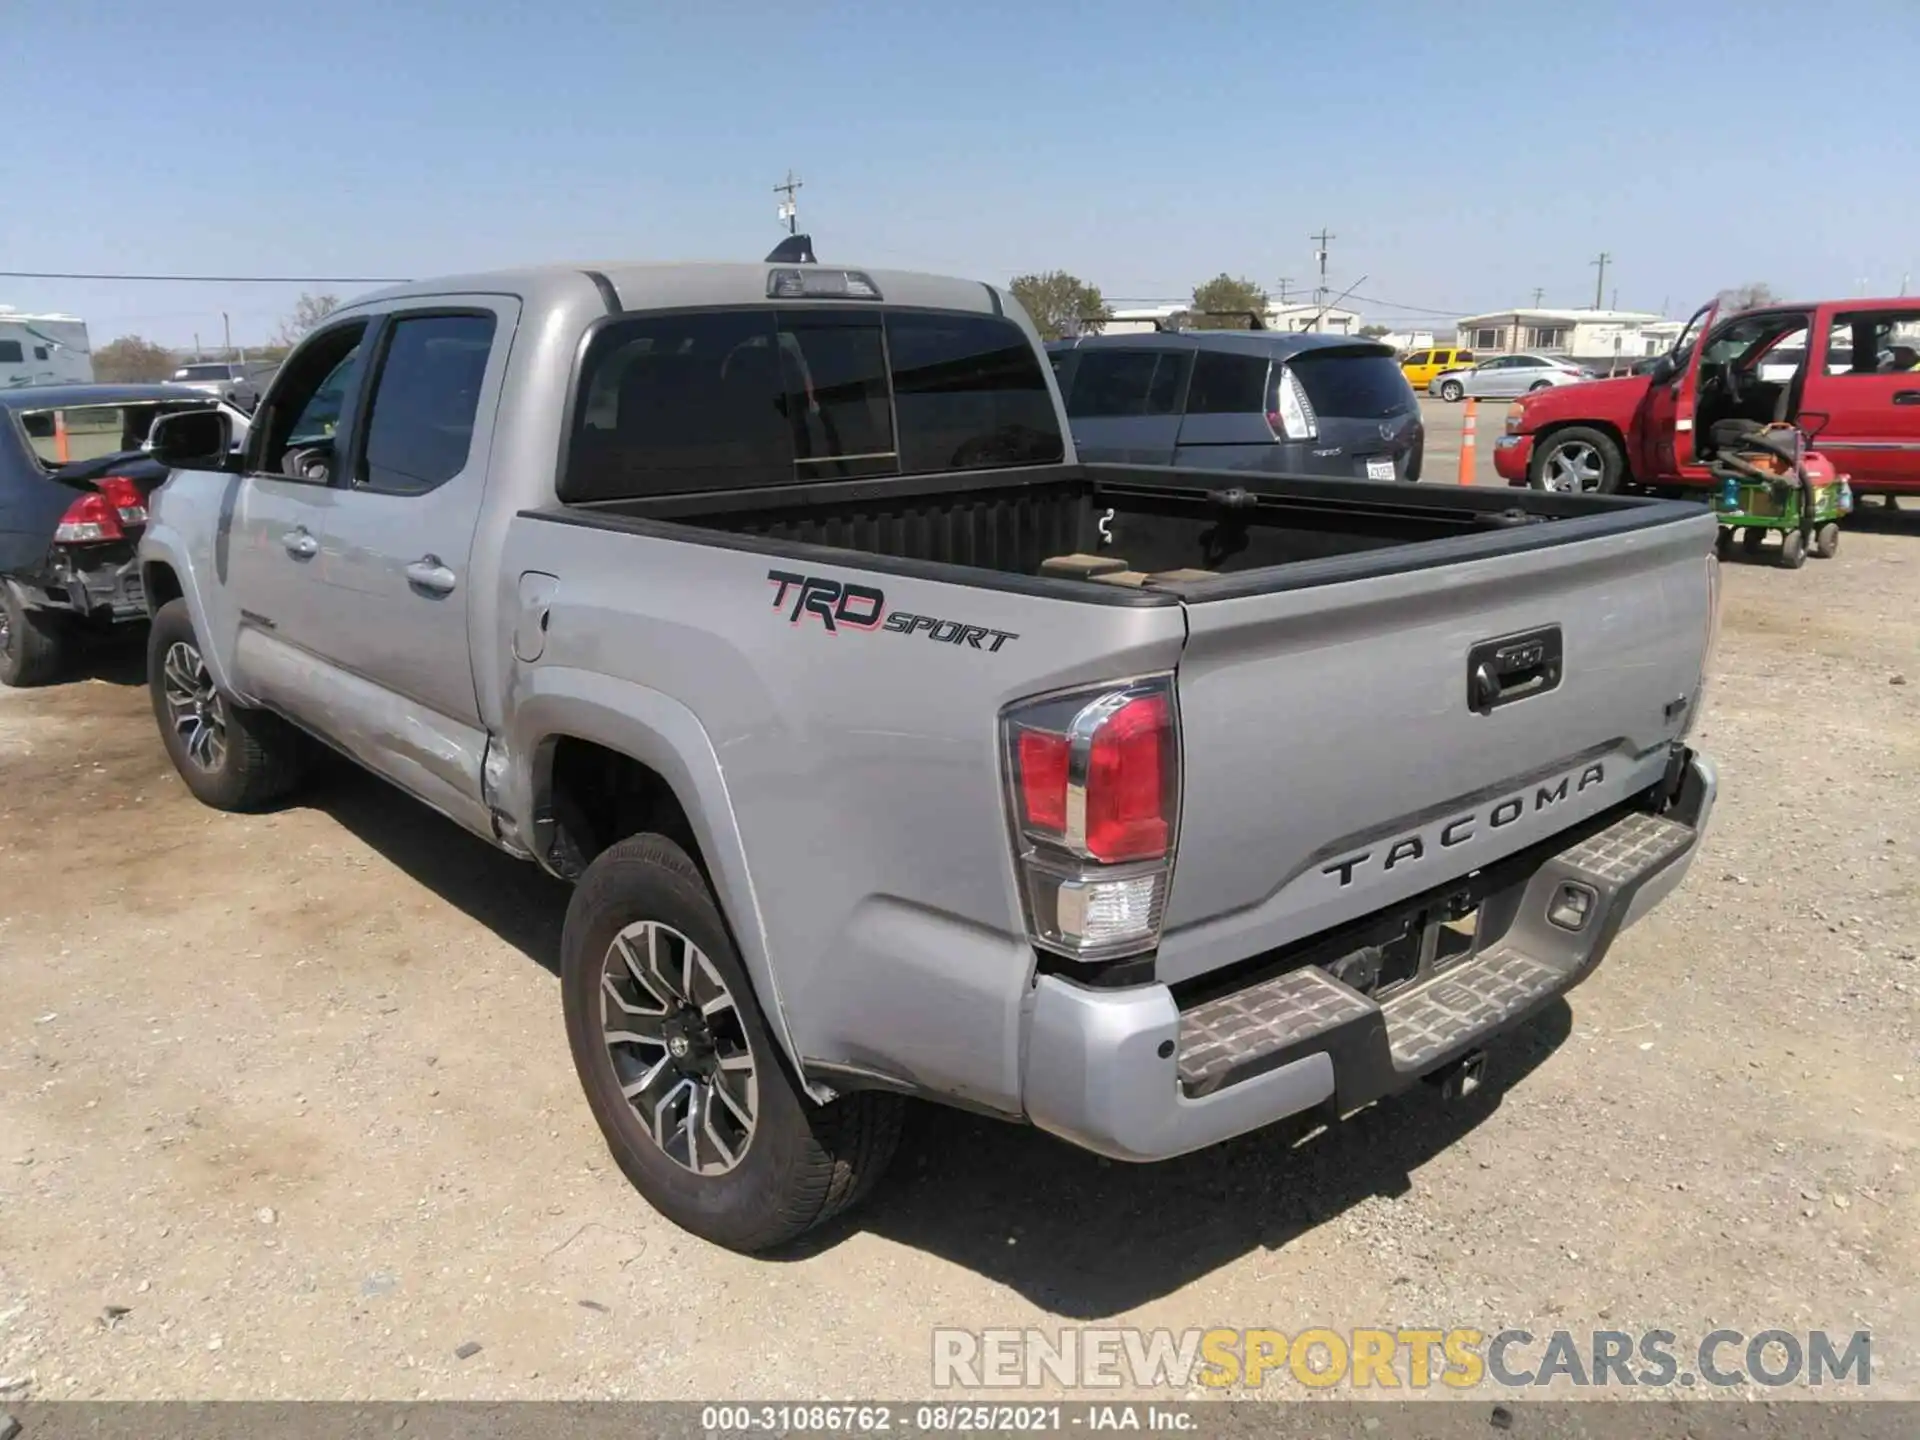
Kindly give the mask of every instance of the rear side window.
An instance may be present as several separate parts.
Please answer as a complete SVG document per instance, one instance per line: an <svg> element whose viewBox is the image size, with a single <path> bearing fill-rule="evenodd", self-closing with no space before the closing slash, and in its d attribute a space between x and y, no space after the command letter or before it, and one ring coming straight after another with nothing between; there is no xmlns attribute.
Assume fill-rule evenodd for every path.
<svg viewBox="0 0 1920 1440"><path fill-rule="evenodd" d="M899 467L904 473L1057 463L1064 459L1064 443L1050 391L1035 351L1020 328L1002 318L948 313L895 312L886 319L899 438Z"/></svg>
<svg viewBox="0 0 1920 1440"><path fill-rule="evenodd" d="M1470 350L1460 350L1455 352L1454 359L1455 363L1465 364L1474 362L1474 353Z"/></svg>
<svg viewBox="0 0 1920 1440"><path fill-rule="evenodd" d="M1417 351L1407 356L1402 363L1411 366L1422 366L1431 363L1434 358L1433 352L1423 351Z"/></svg>
<svg viewBox="0 0 1920 1440"><path fill-rule="evenodd" d="M1269 363L1265 358L1203 350L1196 355L1186 409L1187 414L1238 413L1264 413L1266 387Z"/></svg>
<svg viewBox="0 0 1920 1440"><path fill-rule="evenodd" d="M1189 355L1176 351L1103 349L1083 351L1066 403L1069 416L1093 418L1140 417L1177 413Z"/></svg>
<svg viewBox="0 0 1920 1440"><path fill-rule="evenodd" d="M357 480L360 488L387 494L416 495L427 493L460 473L466 466L484 377L495 328L494 315L425 315L398 319L390 326L372 397L366 440Z"/></svg>

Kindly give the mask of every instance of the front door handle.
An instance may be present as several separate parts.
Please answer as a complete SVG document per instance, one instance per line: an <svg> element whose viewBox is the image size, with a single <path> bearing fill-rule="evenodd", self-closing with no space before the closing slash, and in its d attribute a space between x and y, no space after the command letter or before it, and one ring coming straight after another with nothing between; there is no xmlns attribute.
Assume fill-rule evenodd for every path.
<svg viewBox="0 0 1920 1440"><path fill-rule="evenodd" d="M438 596L443 596L452 592L457 584L455 573L443 564L437 556L429 554L405 567L405 575L410 585L419 590Z"/></svg>
<svg viewBox="0 0 1920 1440"><path fill-rule="evenodd" d="M283 535L284 548L291 557L302 560L313 558L319 552L319 542L302 527L296 527Z"/></svg>
<svg viewBox="0 0 1920 1440"><path fill-rule="evenodd" d="M1893 393L1893 403L1897 405L1920 405L1920 390L1904 390Z"/></svg>

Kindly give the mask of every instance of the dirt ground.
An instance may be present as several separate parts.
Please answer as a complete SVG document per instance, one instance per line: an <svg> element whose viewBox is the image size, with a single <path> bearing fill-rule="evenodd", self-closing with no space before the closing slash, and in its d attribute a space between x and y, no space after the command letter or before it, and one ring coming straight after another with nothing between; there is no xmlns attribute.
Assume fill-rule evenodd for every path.
<svg viewBox="0 0 1920 1440"><path fill-rule="evenodd" d="M1907 516L1864 515L1836 559L1793 572L1729 563L1723 637L1699 744L1719 756L1724 790L1704 854L1683 890L1620 943L1595 977L1497 1052L1488 1094L1453 1106L1417 1092L1296 1145L1267 1133L1152 1169L1109 1165L1036 1133L929 1110L870 1207L792 1256L750 1261L702 1245L657 1219L611 1166L573 1081L553 973L564 892L376 782L341 767L292 808L257 818L220 816L190 800L156 743L136 651L103 656L88 678L0 698L0 1397L925 1397L933 1326L1502 1326L1873 1331L1874 1394L1920 1397L1920 520Z"/></svg>

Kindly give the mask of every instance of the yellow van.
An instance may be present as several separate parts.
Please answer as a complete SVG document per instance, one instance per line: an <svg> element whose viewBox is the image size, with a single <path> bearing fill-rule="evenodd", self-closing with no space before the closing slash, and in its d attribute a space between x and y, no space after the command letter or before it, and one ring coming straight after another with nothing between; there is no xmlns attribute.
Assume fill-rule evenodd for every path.
<svg viewBox="0 0 1920 1440"><path fill-rule="evenodd" d="M1401 362L1403 373L1416 394L1424 394L1431 381L1445 371L1470 367L1476 363L1473 350L1448 346L1410 351Z"/></svg>

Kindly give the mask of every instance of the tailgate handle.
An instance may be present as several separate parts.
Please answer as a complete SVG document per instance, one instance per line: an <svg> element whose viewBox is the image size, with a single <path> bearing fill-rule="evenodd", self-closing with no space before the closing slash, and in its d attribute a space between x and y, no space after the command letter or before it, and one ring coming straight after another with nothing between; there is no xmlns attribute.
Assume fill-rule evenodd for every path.
<svg viewBox="0 0 1920 1440"><path fill-rule="evenodd" d="M1893 396L1893 403L1897 405L1920 405L1920 390L1907 389L1895 392Z"/></svg>
<svg viewBox="0 0 1920 1440"><path fill-rule="evenodd" d="M1467 679L1469 709L1484 715L1499 707L1554 690L1559 684L1564 670L1562 630L1557 625L1480 642L1468 650Z"/></svg>

